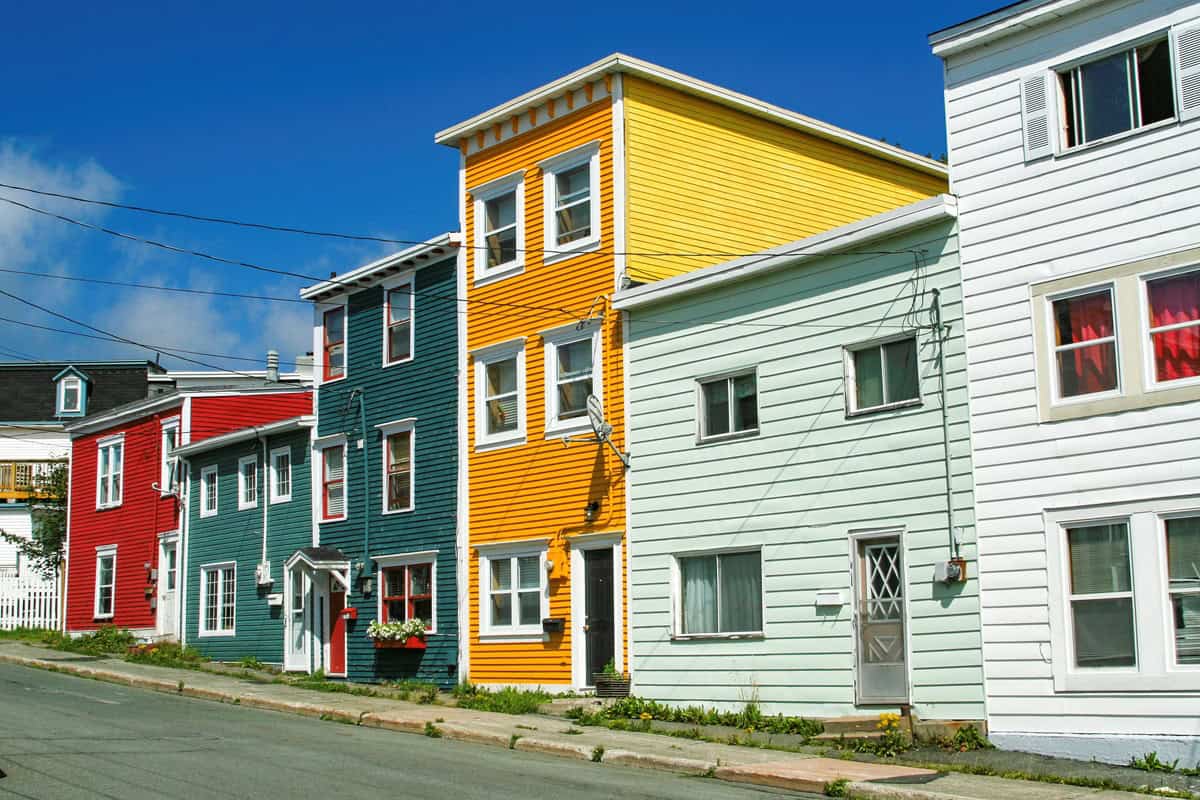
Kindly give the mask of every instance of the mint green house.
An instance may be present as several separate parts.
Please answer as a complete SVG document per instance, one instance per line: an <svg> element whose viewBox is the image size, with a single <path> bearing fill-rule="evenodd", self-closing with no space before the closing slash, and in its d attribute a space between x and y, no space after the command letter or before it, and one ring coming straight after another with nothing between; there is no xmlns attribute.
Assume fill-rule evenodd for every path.
<svg viewBox="0 0 1200 800"><path fill-rule="evenodd" d="M943 195L749 257L619 292L613 304L626 315L630 482L631 662L635 693L669 703L736 708L756 699L767 713L828 717L911 710L922 719L977 720L985 718L962 314L955 201Z"/></svg>

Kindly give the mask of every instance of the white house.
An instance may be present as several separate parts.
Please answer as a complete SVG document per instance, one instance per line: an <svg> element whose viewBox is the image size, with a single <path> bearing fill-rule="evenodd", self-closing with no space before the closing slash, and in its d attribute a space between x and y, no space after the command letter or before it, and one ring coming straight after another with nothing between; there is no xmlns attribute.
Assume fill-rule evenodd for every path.
<svg viewBox="0 0 1200 800"><path fill-rule="evenodd" d="M987 701L991 737L1001 746L1120 762L1149 751L1191 767L1200 759L1200 287L1200 3L1174 0L1026 0L931 35L932 48L945 62L945 94L952 190L959 204Z"/></svg>

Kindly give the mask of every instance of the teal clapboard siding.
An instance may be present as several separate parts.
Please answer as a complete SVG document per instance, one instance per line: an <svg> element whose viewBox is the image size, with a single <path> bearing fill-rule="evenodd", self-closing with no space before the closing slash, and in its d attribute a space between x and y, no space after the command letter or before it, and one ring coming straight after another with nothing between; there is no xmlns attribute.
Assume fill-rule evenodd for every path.
<svg viewBox="0 0 1200 800"><path fill-rule="evenodd" d="M984 703L961 293L955 225L946 220L858 248L869 253L826 256L630 310L627 380L633 474L631 484L631 590L635 691L669 703L739 707L756 698L767 712L820 716L874 713L887 708L856 706L850 533L900 528L906 559L912 704L921 718L982 719ZM762 547L764 634L760 639L673 640L672 562L677 554L711 549ZM844 347L907 330L918 330L921 404L914 407L855 416L846 414ZM745 368L757 368L760 434L720 443L697 444L697 378ZM965 532L969 581L948 587L933 580L934 564L950 557L937 348L928 325L932 289L941 289L944 319L952 326L945 350L956 522ZM845 603L834 607L816 607L817 591L839 591Z"/></svg>
<svg viewBox="0 0 1200 800"><path fill-rule="evenodd" d="M256 440L234 444L191 457L189 464L189 528L187 536L185 634L187 643L214 660L235 661L248 656L269 664L282 664L284 639L283 606L268 606L267 595L284 592L284 563L297 549L311 545L312 536L310 428L268 436L266 452L286 446L290 449L292 461L292 500L270 504L262 443ZM236 561L235 636L202 636L199 630L202 570L206 565ZM258 455L258 504L244 510L238 510L238 460L248 455ZM203 468L218 465L218 510L215 516L200 517L200 478ZM267 503L267 558L271 566L272 586L258 587L254 570L262 559L263 503Z"/></svg>
<svg viewBox="0 0 1200 800"><path fill-rule="evenodd" d="M354 565L384 555L436 551L436 633L427 636L427 650L376 650L365 634L369 622L379 617L380 586L375 585L371 594L365 596L355 580L347 604L358 608L358 618L347 622L348 679L362 681L414 678L449 686L456 683L458 646L456 556L457 470L457 313L454 256L415 270L414 306L414 356L410 361L383 367L383 289L377 286L350 295L347 335L348 366L345 379L319 387L317 392L318 436L345 434L348 443L346 464L348 520L319 524L320 545L340 548ZM377 425L414 417L414 510L383 515L383 442ZM367 473L364 479L363 452L356 444L364 436L358 397L350 394L360 389L365 412Z"/></svg>

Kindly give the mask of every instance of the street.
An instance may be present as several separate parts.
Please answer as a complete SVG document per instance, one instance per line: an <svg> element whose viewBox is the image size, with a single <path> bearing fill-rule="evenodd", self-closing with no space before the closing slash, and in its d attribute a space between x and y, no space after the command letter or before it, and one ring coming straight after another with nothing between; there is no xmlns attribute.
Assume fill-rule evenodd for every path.
<svg viewBox="0 0 1200 800"><path fill-rule="evenodd" d="M676 798L690 800L791 797L798 795L652 771L623 768L339 724L139 690L20 666L0 664L0 773L0 798L205 798L412 798L451 797L455 800L515 798Z"/></svg>

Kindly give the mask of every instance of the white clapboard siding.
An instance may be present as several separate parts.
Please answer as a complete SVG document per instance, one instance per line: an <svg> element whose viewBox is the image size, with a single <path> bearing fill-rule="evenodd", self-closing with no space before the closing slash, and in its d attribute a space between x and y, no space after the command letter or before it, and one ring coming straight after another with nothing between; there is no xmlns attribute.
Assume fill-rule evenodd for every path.
<svg viewBox="0 0 1200 800"><path fill-rule="evenodd" d="M19 574L6 570L0 573L0 630L11 630L22 627L55 629L59 627L60 598L58 581L53 578L45 579L26 570Z"/></svg>
<svg viewBox="0 0 1200 800"><path fill-rule="evenodd" d="M1200 3L1177 0L1110 0L1022 30L999 41L947 56L945 97L952 187L958 197L980 574L982 630L990 730L1002 743L1041 751L1128 761L1127 752L1194 752L1199 743L1179 745L1179 738L1200 735L1200 693L1056 693L1047 598L1060 588L1049 580L1043 511L1200 494L1200 403L1183 403L1053 423L1039 420L1029 285L1200 245L1200 120L1185 120L1070 153L1048 153L1011 133L1028 128L1028 107L1023 110L1022 81L1057 67L1200 18ZM1186 70L1200 69L1200 35L1193 55L1177 53ZM1049 84L1051 136L1057 139L1056 88Z"/></svg>

